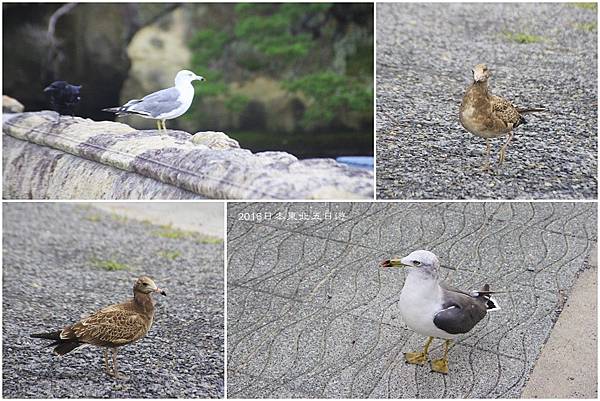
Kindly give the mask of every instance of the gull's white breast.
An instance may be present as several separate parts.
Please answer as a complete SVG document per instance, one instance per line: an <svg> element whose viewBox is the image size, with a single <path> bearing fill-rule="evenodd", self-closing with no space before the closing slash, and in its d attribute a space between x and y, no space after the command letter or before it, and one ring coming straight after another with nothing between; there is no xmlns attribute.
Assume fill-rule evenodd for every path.
<svg viewBox="0 0 600 401"><path fill-rule="evenodd" d="M442 302L441 297L442 291L436 280L431 277L415 272L409 272L405 281L400 297L400 311L406 325L411 329L420 334L439 338L450 339L457 337L437 328L433 322L435 316L442 308Z"/></svg>

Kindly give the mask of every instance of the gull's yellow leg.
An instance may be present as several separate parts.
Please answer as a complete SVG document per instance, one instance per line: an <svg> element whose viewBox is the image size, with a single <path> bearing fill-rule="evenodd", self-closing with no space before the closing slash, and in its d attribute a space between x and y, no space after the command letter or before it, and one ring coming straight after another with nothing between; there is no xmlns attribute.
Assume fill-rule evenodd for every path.
<svg viewBox="0 0 600 401"><path fill-rule="evenodd" d="M156 120L158 130L160 131L161 129L161 125L160 120Z"/></svg>
<svg viewBox="0 0 600 401"><path fill-rule="evenodd" d="M163 128L165 131L167 130L166 125L166 120L163 119L162 121L161 119Z"/></svg>
<svg viewBox="0 0 600 401"><path fill-rule="evenodd" d="M451 340L447 339L444 343L444 354L442 358L441 359L433 360L431 362L431 367L432 371L433 371L444 374L448 374L448 356L449 346L451 342Z"/></svg>
<svg viewBox="0 0 600 401"><path fill-rule="evenodd" d="M407 363L416 364L422 365L426 363L428 358L428 350L431 343L434 337L429 337L425 344L424 348L422 352L413 352L405 353L404 355Z"/></svg>

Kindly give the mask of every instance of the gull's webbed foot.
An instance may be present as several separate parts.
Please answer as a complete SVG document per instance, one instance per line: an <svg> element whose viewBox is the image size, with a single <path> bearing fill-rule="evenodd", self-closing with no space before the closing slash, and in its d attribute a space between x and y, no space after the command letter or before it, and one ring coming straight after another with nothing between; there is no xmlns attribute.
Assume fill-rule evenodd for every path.
<svg viewBox="0 0 600 401"><path fill-rule="evenodd" d="M444 374L448 374L449 371L448 366L448 360L444 358L441 359L431 360L431 369L432 371Z"/></svg>
<svg viewBox="0 0 600 401"><path fill-rule="evenodd" d="M412 364L424 365L427 362L428 358L428 353L424 352L409 352L404 354L406 362Z"/></svg>

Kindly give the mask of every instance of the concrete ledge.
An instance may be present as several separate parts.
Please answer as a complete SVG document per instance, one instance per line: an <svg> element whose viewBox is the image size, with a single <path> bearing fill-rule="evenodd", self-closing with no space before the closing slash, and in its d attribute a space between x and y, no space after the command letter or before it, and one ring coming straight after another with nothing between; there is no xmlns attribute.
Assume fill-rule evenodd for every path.
<svg viewBox="0 0 600 401"><path fill-rule="evenodd" d="M136 174L98 163L66 153L5 135L3 139L3 198L8 199L70 199L93 200L121 199L203 199L200 195Z"/></svg>
<svg viewBox="0 0 600 401"><path fill-rule="evenodd" d="M237 143L225 135L216 133L198 133L193 136L185 132L169 130L166 134L151 130L138 131L125 124L110 122L98 122L77 117L62 116L50 111L5 115L3 123L4 143L4 182L3 193L5 198L62 199L179 199L202 198L225 199L348 199L373 198L373 172L349 168L330 159L299 160L286 152L265 152L254 154L248 150L236 148ZM124 179L131 187L124 190L119 187ZM36 144L43 149L28 145ZM20 141L9 140L9 136Z"/></svg>
<svg viewBox="0 0 600 401"><path fill-rule="evenodd" d="M581 272L548 339L530 376L522 394L521 398L569 398L598 399L597 349L597 242L592 249L586 269Z"/></svg>

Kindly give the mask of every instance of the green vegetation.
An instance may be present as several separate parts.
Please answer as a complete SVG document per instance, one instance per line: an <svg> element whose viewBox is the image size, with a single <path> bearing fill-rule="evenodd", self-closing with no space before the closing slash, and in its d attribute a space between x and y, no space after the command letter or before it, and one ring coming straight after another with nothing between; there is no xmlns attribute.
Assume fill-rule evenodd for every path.
<svg viewBox="0 0 600 401"><path fill-rule="evenodd" d="M175 228L171 225L161 225L159 230L152 233L153 235L164 238L173 239L192 239L198 243L207 244L221 243L223 241L219 238L203 235L196 232L183 230Z"/></svg>
<svg viewBox="0 0 600 401"><path fill-rule="evenodd" d="M577 23L575 24L575 28L581 30L589 32L596 32L597 30L597 24L596 22L593 22L589 23Z"/></svg>
<svg viewBox="0 0 600 401"><path fill-rule="evenodd" d="M302 30L302 22L305 18L309 20L324 20L326 11L333 5L325 3L306 3L262 4L242 3L236 5L235 9L238 17L238 21L234 29L236 39L242 38L255 47L256 50L269 57L279 58L288 61L295 60L306 55L312 50L315 43L309 30Z"/></svg>
<svg viewBox="0 0 600 401"><path fill-rule="evenodd" d="M545 39L541 36L524 33L504 32L503 35L509 40L518 43L523 44L538 43L543 41Z"/></svg>
<svg viewBox="0 0 600 401"><path fill-rule="evenodd" d="M97 214L92 214L84 217L87 220L93 222L99 222L101 219L101 215Z"/></svg>
<svg viewBox="0 0 600 401"><path fill-rule="evenodd" d="M580 2L578 3L570 3L575 7L581 8L583 9L587 9L595 11L597 11L597 9L598 3L592 2Z"/></svg>
<svg viewBox="0 0 600 401"><path fill-rule="evenodd" d="M180 239L191 238L195 233L188 231L180 230L182 229L173 228L172 225L161 225L159 231L153 231L153 235L164 238L176 239Z"/></svg>
<svg viewBox="0 0 600 401"><path fill-rule="evenodd" d="M103 269L109 271L113 271L128 270L129 268L127 265L113 260L103 260L95 258L91 258L91 262L95 267Z"/></svg>
<svg viewBox="0 0 600 401"><path fill-rule="evenodd" d="M165 250L163 251L159 251L158 254L160 257L171 260L174 260L180 257L181 256L181 252L176 250L174 251L169 250Z"/></svg>
<svg viewBox="0 0 600 401"><path fill-rule="evenodd" d="M373 94L371 89L366 87L360 82L351 77L337 74L333 72L323 72L321 73L310 74L298 79L289 81L285 83L285 87L292 92L300 92L312 99L312 102L306 110L304 116L304 123L309 126L321 120L332 121L336 118L337 113L341 111L359 111L367 109L373 105Z"/></svg>
<svg viewBox="0 0 600 401"><path fill-rule="evenodd" d="M218 99L228 111L241 115L250 106L251 98L236 92L232 87L232 83L242 85L245 81L263 77L278 81L284 91L301 99L305 107L300 112L296 128L300 130L331 126L344 127L349 112L363 121L372 121L373 97L373 57L372 4L290 3L240 3L231 8L232 17L225 23L215 20L215 26L209 26L195 33L189 44L192 51L192 69L201 73L207 80L199 86L196 95L200 100ZM188 116L201 124L207 116L193 110Z"/></svg>
<svg viewBox="0 0 600 401"><path fill-rule="evenodd" d="M124 223L128 222L128 217L117 213L111 213L111 218L116 221L122 223Z"/></svg>
<svg viewBox="0 0 600 401"><path fill-rule="evenodd" d="M223 242L223 240L219 238L211 236L198 234L194 237L197 243L206 244L219 244Z"/></svg>

